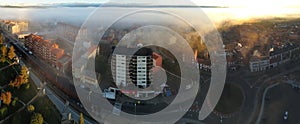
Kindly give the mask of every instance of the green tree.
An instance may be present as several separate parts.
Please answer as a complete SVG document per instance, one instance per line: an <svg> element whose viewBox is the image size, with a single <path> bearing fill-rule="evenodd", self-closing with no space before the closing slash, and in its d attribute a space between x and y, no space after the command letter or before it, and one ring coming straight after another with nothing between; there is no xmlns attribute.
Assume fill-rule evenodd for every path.
<svg viewBox="0 0 300 124"><path fill-rule="evenodd" d="M44 122L42 114L38 113L36 113L32 115L30 124L43 124L43 120Z"/></svg>
<svg viewBox="0 0 300 124"><path fill-rule="evenodd" d="M1 117L2 116L4 116L7 112L8 108L5 106L6 107L2 107L0 110Z"/></svg>
<svg viewBox="0 0 300 124"><path fill-rule="evenodd" d="M8 58L12 60L16 55L14 51L15 51L14 47L12 46L11 46L9 51L8 54Z"/></svg>
<svg viewBox="0 0 300 124"><path fill-rule="evenodd" d="M84 120L83 115L81 112L80 115L79 124L84 124Z"/></svg>
<svg viewBox="0 0 300 124"><path fill-rule="evenodd" d="M35 107L33 105L29 105L28 107L27 105L27 109L29 112L33 112L35 109Z"/></svg>
<svg viewBox="0 0 300 124"><path fill-rule="evenodd" d="M12 102L11 104L12 106L16 106L16 104L18 101L18 97L15 97Z"/></svg>
<svg viewBox="0 0 300 124"><path fill-rule="evenodd" d="M30 87L30 83L28 83L25 85L25 89L28 90Z"/></svg>

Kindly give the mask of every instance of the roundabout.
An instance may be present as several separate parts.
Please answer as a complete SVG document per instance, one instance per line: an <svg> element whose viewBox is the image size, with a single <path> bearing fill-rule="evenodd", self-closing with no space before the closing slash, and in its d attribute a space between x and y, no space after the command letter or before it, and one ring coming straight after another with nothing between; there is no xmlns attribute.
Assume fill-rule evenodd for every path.
<svg viewBox="0 0 300 124"><path fill-rule="evenodd" d="M231 83L227 84L225 84L224 90L218 103L215 109L214 108L214 113L215 113L222 116L228 116L232 115L240 110L242 106L245 99L244 94L241 88L235 84Z"/></svg>

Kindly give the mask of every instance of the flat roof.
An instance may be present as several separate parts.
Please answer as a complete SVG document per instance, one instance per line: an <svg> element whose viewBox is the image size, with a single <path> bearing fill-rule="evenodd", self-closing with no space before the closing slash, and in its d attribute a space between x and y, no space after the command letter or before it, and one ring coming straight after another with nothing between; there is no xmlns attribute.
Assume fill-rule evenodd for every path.
<svg viewBox="0 0 300 124"><path fill-rule="evenodd" d="M134 48L120 47L116 47L118 48L114 48L113 53L115 54L126 55L130 55L145 56L152 56L153 51L149 48L144 47L142 48Z"/></svg>

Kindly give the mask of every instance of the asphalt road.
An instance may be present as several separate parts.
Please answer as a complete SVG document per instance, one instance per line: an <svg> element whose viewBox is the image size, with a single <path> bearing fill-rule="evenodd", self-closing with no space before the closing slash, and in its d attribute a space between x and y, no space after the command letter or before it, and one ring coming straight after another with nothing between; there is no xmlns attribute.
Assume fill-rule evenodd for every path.
<svg viewBox="0 0 300 124"><path fill-rule="evenodd" d="M268 91L267 95L270 99L265 102L265 106L263 112L262 119L260 124L299 124L300 122L299 116L300 112L299 113L300 108L299 103L300 105L300 94L299 89L292 88L292 86L286 83L281 83L281 84L275 87L274 87ZM284 121L283 116L285 111L289 111L288 119Z"/></svg>
<svg viewBox="0 0 300 124"><path fill-rule="evenodd" d="M76 110L72 109L72 107L68 106L66 106L65 101L61 99L54 93L51 90L46 84L44 87L46 91L46 94L48 97L56 107L62 115L65 113L71 113L72 115L72 117L77 123L80 117L79 114ZM41 86L41 82L42 82L34 73L30 73L30 77L38 87ZM92 122L86 119L85 120L85 124L93 124Z"/></svg>

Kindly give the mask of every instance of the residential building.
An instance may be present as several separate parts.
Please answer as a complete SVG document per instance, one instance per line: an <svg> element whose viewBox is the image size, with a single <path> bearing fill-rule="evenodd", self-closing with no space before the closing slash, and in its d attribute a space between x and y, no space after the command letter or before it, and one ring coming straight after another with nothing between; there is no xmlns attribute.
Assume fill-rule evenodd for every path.
<svg viewBox="0 0 300 124"><path fill-rule="evenodd" d="M269 69L270 61L268 57L262 57L260 58L256 57L252 57L249 62L250 71L252 72L263 71Z"/></svg>
<svg viewBox="0 0 300 124"><path fill-rule="evenodd" d="M59 21L56 25L55 31L58 36L63 40L65 40L69 42L74 43L76 39L77 35L79 37L77 38L83 39L87 39L87 30L86 28L82 28L78 26L71 25L66 23L60 22Z"/></svg>
<svg viewBox="0 0 300 124"><path fill-rule="evenodd" d="M278 47L274 47L269 50L269 56L261 57L252 57L250 61L249 62L249 67L251 72L262 71L272 68L273 68L279 65L284 64L292 60L295 60L300 58L300 48L298 45L290 44L289 42L289 44L277 46Z"/></svg>
<svg viewBox="0 0 300 124"><path fill-rule="evenodd" d="M58 44L55 43L50 41L51 40L44 40L42 36L35 35L31 34L32 35L25 36L25 47L29 50L35 55L41 59L44 60L50 64L54 67L58 67L58 61L64 54L64 50L60 48L59 48Z"/></svg>
<svg viewBox="0 0 300 124"><path fill-rule="evenodd" d="M71 56L67 55L63 55L57 62L57 66L58 70L59 70L64 73L67 72L67 71L70 67L72 60Z"/></svg>
<svg viewBox="0 0 300 124"><path fill-rule="evenodd" d="M283 64L291 60L292 59L296 59L300 57L299 46L291 44L286 44L288 45L285 45L278 47L271 48L270 53L269 51L270 67L272 68L277 66L281 64Z"/></svg>
<svg viewBox="0 0 300 124"><path fill-rule="evenodd" d="M24 32L28 31L28 22L26 21L21 21L5 20L1 20L0 23L1 28L8 32L12 34L15 34L20 32Z"/></svg>
<svg viewBox="0 0 300 124"><path fill-rule="evenodd" d="M145 88L150 85L151 80L151 76L150 72L153 66L157 64L157 65L161 65L160 62L161 62L160 58L156 52L155 55L156 60L154 65L153 55L153 51L149 48L135 48L119 47L114 51L111 62L112 64L112 71L115 82L117 86L127 86L128 83L133 83L137 86L143 88ZM129 51L137 51L133 54Z"/></svg>
<svg viewBox="0 0 300 124"><path fill-rule="evenodd" d="M81 84L84 84L84 86L93 87L98 87L98 80L99 80L101 75L99 73L95 72L95 63L91 60L94 60L91 58L95 57L95 56L97 49L96 47L90 47L87 52L81 55L80 57L76 58L76 62L75 60L72 66L72 71L73 77L74 79L79 81L83 83Z"/></svg>

